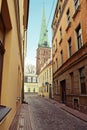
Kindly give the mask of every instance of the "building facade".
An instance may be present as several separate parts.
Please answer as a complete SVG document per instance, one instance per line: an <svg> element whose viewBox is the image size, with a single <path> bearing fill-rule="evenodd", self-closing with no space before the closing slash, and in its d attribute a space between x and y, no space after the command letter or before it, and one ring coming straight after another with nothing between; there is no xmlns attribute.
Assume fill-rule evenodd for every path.
<svg viewBox="0 0 87 130"><path fill-rule="evenodd" d="M52 47L53 49L52 54L52 58L53 64L52 62L53 74L53 91L54 99L64 103L69 106L76 109L81 111L85 113L87 113L87 16L87 10L86 12L87 6L87 0L81 1L83 0L59 0L57 3L53 20L52 25L53 34L52 43Z"/></svg>
<svg viewBox="0 0 87 130"><path fill-rule="evenodd" d="M24 92L27 93L38 93L38 79L36 74L26 74L24 77Z"/></svg>
<svg viewBox="0 0 87 130"><path fill-rule="evenodd" d="M38 94L41 96L43 96L47 98L52 98L53 97L53 93L52 82L52 61L53 60L49 59L48 60L41 69L41 70L38 76L38 86L39 90Z"/></svg>
<svg viewBox="0 0 87 130"><path fill-rule="evenodd" d="M48 38L48 33L46 24L45 9L43 6L43 11L42 22L41 26L40 37L37 50L36 53L36 74L38 75L40 72L41 67L42 67L47 60L51 57L51 48L49 47Z"/></svg>
<svg viewBox="0 0 87 130"><path fill-rule="evenodd" d="M28 14L28 8L29 2L30 1L26 0L26 3L24 0L20 1L16 0L0 0L0 130L8 130L15 115L22 101L22 96L23 78L23 64L24 56L23 54L24 50L23 43L25 43L25 30L27 30ZM26 5L28 6L25 6Z"/></svg>

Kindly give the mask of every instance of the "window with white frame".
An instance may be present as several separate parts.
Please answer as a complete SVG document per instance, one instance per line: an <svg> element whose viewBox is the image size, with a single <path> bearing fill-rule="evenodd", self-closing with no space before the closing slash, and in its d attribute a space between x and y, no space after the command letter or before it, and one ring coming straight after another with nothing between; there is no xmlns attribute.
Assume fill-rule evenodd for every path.
<svg viewBox="0 0 87 130"><path fill-rule="evenodd" d="M27 77L27 82L31 82L31 77Z"/></svg>
<svg viewBox="0 0 87 130"><path fill-rule="evenodd" d="M36 83L36 77L33 77L33 82Z"/></svg>

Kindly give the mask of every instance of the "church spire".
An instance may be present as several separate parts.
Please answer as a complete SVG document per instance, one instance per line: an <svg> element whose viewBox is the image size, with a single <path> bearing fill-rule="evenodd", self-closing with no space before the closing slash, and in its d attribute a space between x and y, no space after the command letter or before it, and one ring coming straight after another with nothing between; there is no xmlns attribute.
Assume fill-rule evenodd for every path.
<svg viewBox="0 0 87 130"><path fill-rule="evenodd" d="M44 2L43 4L43 10L42 21L40 33L40 39L39 40L38 47L49 47L48 40L48 35L46 23L45 9Z"/></svg>

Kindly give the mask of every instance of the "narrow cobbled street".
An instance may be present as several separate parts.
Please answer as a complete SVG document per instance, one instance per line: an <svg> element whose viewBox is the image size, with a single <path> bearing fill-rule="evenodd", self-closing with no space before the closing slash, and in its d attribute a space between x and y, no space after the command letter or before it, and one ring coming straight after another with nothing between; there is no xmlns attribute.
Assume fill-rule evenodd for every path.
<svg viewBox="0 0 87 130"><path fill-rule="evenodd" d="M30 122L31 124L32 130L87 130L87 122L85 122L81 120L80 119L75 117L67 112L61 109L56 105L50 102L46 99L37 95L27 95L26 98L27 101L29 105L28 104L30 118Z"/></svg>

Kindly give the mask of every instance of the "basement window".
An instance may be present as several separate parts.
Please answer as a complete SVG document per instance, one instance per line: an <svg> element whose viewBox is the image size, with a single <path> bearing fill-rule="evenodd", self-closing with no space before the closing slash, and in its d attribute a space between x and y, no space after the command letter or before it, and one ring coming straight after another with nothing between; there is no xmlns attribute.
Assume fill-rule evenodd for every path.
<svg viewBox="0 0 87 130"><path fill-rule="evenodd" d="M78 99L76 99L75 97L74 102L74 109L77 109L78 111L79 105Z"/></svg>
<svg viewBox="0 0 87 130"><path fill-rule="evenodd" d="M10 111L12 109L5 106L0 105L0 125Z"/></svg>

